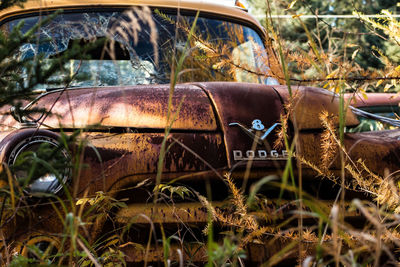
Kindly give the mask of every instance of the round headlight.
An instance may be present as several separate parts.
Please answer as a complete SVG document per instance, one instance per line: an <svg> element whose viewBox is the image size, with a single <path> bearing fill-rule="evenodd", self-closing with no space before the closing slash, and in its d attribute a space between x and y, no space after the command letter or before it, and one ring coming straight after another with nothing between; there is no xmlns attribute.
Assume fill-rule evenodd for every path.
<svg viewBox="0 0 400 267"><path fill-rule="evenodd" d="M69 179L71 174L71 170L69 165L70 159L69 155L65 148L60 146L56 139L46 136L32 136L34 137L25 138L14 147L8 159L8 165L12 168L14 176L20 183L24 185L24 191L29 194L46 193L56 194L60 191Z"/></svg>

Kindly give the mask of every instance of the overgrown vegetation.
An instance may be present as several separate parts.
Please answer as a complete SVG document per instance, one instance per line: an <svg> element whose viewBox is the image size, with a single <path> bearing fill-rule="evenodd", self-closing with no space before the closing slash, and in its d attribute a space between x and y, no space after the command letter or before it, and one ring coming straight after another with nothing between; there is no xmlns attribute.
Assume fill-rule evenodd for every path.
<svg viewBox="0 0 400 267"><path fill-rule="evenodd" d="M154 261L152 246L160 251L156 260L162 260L165 266L184 266L203 265L206 261L209 266L241 266L254 263L270 266L293 264L304 266L378 266L385 264L398 264L400 195L397 173L376 174L367 167L363 158L352 159L344 143L345 117L349 104L344 97L345 92L364 93L371 90L398 90L398 61L393 51L399 51L399 22L390 15L396 5L381 1L379 6L371 5L369 10L359 10L359 4L354 3L350 10L358 13L360 18L349 23L303 20L300 15L306 9L320 14L347 9L340 2L327 5L321 1L284 3L285 12L295 16L280 26L269 16L277 10L283 10L281 1L271 2L250 1L256 4L263 4L266 15L265 25L273 47L279 60L271 61L257 44L245 41L243 30L227 23L227 41L211 40L210 35L199 30L202 20L198 13L189 20L155 11L157 18L175 27L175 40L164 47L165 53L155 56L155 64L168 65L170 86L166 125L162 141L155 179L144 179L119 192L96 192L92 195L78 187L87 166L82 162L89 145L87 131L96 124L81 130L61 129L61 138L27 151L2 165L2 172L0 238L2 242L1 264L19 266L35 263L61 265L104 266L127 266L127 258L142 257L145 265ZM165 156L172 145L169 136L185 99L181 99L178 106L172 107L176 84L200 80L250 82L269 79L286 83L291 97L281 118L275 147L284 147L288 152L289 158L284 168L275 175L265 177L251 184L247 180L251 172L251 161L245 173L241 188L235 175L229 172L222 176L215 171L229 193L229 198L222 203L212 202L212 187L209 180L205 179L205 193L180 183L185 176L168 183L162 180ZM78 61L90 60L91 51L98 48L115 61L118 47L113 41L103 39L81 46L79 42L68 44L68 53L57 53L51 64L43 64L46 60L43 52L31 57L19 57L22 45L44 41L37 39L37 31L56 17L57 13L41 21L28 31L22 32L22 21L7 34L0 32L0 86L0 105L11 105L15 107L14 115L21 123L34 122L22 107L37 85L49 84L61 86L60 95L75 82L85 78L77 76L80 68L66 66L80 54ZM296 126L296 105L300 101L296 85L315 85L336 92L340 96L338 118L326 112L319 114L322 132L319 137L321 152L318 158L304 158L299 143L299 132ZM116 43L123 43L126 30L133 36L140 34L139 21L144 22L151 33L151 45L154 50L157 43L154 24L149 8L127 10L130 21L126 21L113 33L122 36ZM313 170L317 178L329 180L338 194L329 202L306 192L302 174L303 167ZM33 196L29 192L34 182L51 173L61 186L62 196L43 192ZM121 211L129 205L136 205L119 196L130 190L144 192L146 200L140 213L124 215ZM256 64L238 52L247 50L251 44L262 64ZM192 209L205 218L203 226L184 221L185 215L190 219ZM362 14L392 7L392 11L381 11L388 16L378 19L370 19ZM363 23L362 35L346 34L355 21ZM9 234L10 230L20 223L26 224L27 230ZM43 207L47 208L45 222L34 213ZM369 37L376 39L376 46L368 49L365 43ZM164 218L172 218L167 223L156 215L168 209L173 214L164 214ZM349 198L345 193L358 192L364 199ZM154 69L147 78L161 81ZM142 231L147 233L134 240L131 233ZM340 167L340 173L330 171L332 163ZM238 43L242 45L234 53L227 52ZM66 185L66 176L74 181L73 186ZM93 154L101 162L100 153L94 149ZM293 42L293 33L303 34ZM46 223L53 226L58 229L46 229ZM103 224L112 230L104 233ZM190 149L181 144L187 152L194 154ZM208 159L195 156L206 163ZM49 115L52 110L46 110L43 114ZM149 62L140 62L147 67ZM54 81L54 76L62 78ZM181 143L176 138L173 143Z"/></svg>

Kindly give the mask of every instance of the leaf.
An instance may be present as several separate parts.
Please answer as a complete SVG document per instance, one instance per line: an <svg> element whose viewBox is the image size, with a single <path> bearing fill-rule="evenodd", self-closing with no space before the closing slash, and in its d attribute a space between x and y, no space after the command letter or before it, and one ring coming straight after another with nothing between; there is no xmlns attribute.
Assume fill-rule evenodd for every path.
<svg viewBox="0 0 400 267"><path fill-rule="evenodd" d="M360 90L361 94L362 94L363 98L367 100L368 99L368 95L367 94L364 90Z"/></svg>
<svg viewBox="0 0 400 267"><path fill-rule="evenodd" d="M123 248L129 246L133 246L134 248L139 249L143 251L146 249L141 244L132 242L128 242L123 244L122 244L118 247Z"/></svg>
<svg viewBox="0 0 400 267"><path fill-rule="evenodd" d="M331 73L326 76L326 79L329 79L334 77L339 71L339 69L335 69L335 70L331 72Z"/></svg>
<svg viewBox="0 0 400 267"><path fill-rule="evenodd" d="M172 198L174 194L175 194L179 195L183 200L185 196L185 195L190 196L192 193L189 189L183 186L173 186L164 184L160 184L158 187L158 188L160 192L164 192L165 190L170 192L170 197ZM154 192L156 189L155 187Z"/></svg>
<svg viewBox="0 0 400 267"><path fill-rule="evenodd" d="M113 246L119 242L119 239L117 238L115 239L114 239L108 242L104 247L108 247Z"/></svg>
<svg viewBox="0 0 400 267"><path fill-rule="evenodd" d="M359 49L356 49L352 54L352 58L351 56L352 60L354 60L357 55L359 51Z"/></svg>
<svg viewBox="0 0 400 267"><path fill-rule="evenodd" d="M295 14L297 15L293 15L292 18L298 18L304 15L305 14Z"/></svg>
<svg viewBox="0 0 400 267"><path fill-rule="evenodd" d="M82 199L78 199L76 202L76 205L84 205L90 200L87 198L81 198Z"/></svg>
<svg viewBox="0 0 400 267"><path fill-rule="evenodd" d="M290 9L292 9L296 3L297 1L298 0L294 0L288 5L287 10Z"/></svg>
<svg viewBox="0 0 400 267"><path fill-rule="evenodd" d="M394 86L391 84L386 84L384 88L384 92L386 92L392 87Z"/></svg>

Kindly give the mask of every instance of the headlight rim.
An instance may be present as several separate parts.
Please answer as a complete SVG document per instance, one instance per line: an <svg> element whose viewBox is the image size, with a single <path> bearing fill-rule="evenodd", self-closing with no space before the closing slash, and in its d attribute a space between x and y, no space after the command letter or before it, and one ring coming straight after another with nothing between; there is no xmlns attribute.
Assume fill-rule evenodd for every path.
<svg viewBox="0 0 400 267"><path fill-rule="evenodd" d="M29 151L29 147L42 143L47 143L59 149L66 161L66 162L70 162L71 158L66 148L62 147L56 138L46 135L41 134L23 138L11 149L7 161L8 166L12 166L16 161L19 155L25 151ZM60 179L54 178L57 180L56 185L49 185L46 191L39 191L35 192L30 190L26 188L22 191L28 195L36 197L42 197L51 194L55 195L60 193L63 188L68 182L71 178L72 171L70 167L66 167L63 171L60 172ZM29 184L31 185L38 181L42 177L38 177L34 182ZM56 176L55 174L52 175Z"/></svg>

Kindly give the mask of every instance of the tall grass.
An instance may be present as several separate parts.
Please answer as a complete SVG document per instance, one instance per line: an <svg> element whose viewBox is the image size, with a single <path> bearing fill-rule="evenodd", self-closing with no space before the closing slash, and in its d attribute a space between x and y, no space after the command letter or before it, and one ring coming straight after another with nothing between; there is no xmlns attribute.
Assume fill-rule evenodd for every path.
<svg viewBox="0 0 400 267"><path fill-rule="evenodd" d="M277 133L276 147L284 147L288 152L288 159L280 175L266 176L250 185L251 161L247 166L241 188L237 186L236 176L229 172L222 178L229 192L229 197L222 207L216 206L211 197L213 192L210 182L206 181L206 197L192 189L172 183L164 184L162 179L165 158L169 149L167 141L172 139L174 144L181 144L189 153L196 154L173 138L171 131L185 99L181 100L178 107L173 107L173 95L182 75L191 70L185 70L185 60L192 49L193 39L203 49L214 56L223 54L221 47L201 39L196 33L199 11L192 24L186 29L187 40L180 56L175 49L172 55L167 117L152 193L154 214L158 212L161 200L169 199L169 205L175 206L174 199L194 198L205 207L208 219L199 236L195 231L199 229L184 222L178 223L172 235L162 223L153 223L157 218L139 215L149 222L150 228L148 237L145 242L137 243L125 238L135 223L135 217L126 225L120 226L110 211L126 208L125 199L115 199L110 192L98 192L94 195L79 196L78 182L82 177L84 151L88 144L82 130L67 134L61 133L60 145L73 156L67 167L71 169L76 182L72 188L64 185L63 198L49 194L47 203L32 204L24 192L26 184L16 182L8 164L2 164L3 182L8 185L1 188L2 196L0 234L3 244L1 261L5 265L27 265L31 263L92 266L125 266L130 255L124 254L124 247L133 247L144 254L144 265L149 265L151 244L160 245L162 255L159 260L166 266L177 265L203 265L206 261L208 266L243 266L247 263L252 264L251 246L262 245L268 253L256 263L262 266L276 266L282 264L297 264L303 266L379 266L384 263L398 264L396 250L400 244L398 231L400 198L396 174L388 174L383 177L372 172L362 159L352 159L344 143L347 111L349 104L344 97L347 85L345 61L336 69L327 68L326 53L318 47L315 38L301 21L301 17L293 18L302 24L309 40L310 50L306 58L325 80L325 88L339 94L339 114L320 113L321 130L320 136L322 156L318 163L304 157L300 145L300 132L296 124L297 84L293 81L284 40L272 23L271 19L267 19L267 29L275 41L275 51L278 51L282 77L277 74L276 78L286 82L290 97L280 121L282 126ZM52 234L28 231L7 244L5 234L7 227L13 227L21 216L28 221L35 216L33 211L41 205L49 205L61 226L61 232ZM305 191L304 169L314 170L316 176L329 180L340 188L337 196L328 203ZM92 241L90 231L97 225L101 225L105 221L110 221L114 231ZM26 242L37 238L49 242L50 246L43 251ZM348 198L345 193L355 191L367 193L371 201ZM340 163L340 174L332 172L330 167L337 156ZM223 67L243 68L228 58L224 58ZM263 193L264 188L272 188L279 193L277 198ZM192 243L186 242L186 233L196 240L197 249L190 250ZM356 225L347 220L355 217L362 218L363 223ZM195 262L196 253L204 253L203 262ZM50 168L34 155L26 155ZM288 136L290 125L294 127L293 136ZM138 184L135 189L144 187L148 184L144 182ZM157 239L157 233L161 233L161 239ZM174 245L179 243L178 250ZM334 81L328 79L335 76Z"/></svg>

